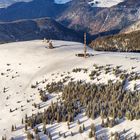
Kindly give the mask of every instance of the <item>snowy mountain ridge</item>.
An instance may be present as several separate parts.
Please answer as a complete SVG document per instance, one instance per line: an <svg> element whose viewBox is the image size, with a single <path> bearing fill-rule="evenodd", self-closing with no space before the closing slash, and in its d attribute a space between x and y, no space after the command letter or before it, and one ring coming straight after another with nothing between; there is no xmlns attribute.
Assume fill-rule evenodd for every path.
<svg viewBox="0 0 140 140"><path fill-rule="evenodd" d="M4 8L9 6L17 2L28 2L32 0L0 0L0 8Z"/></svg>
<svg viewBox="0 0 140 140"><path fill-rule="evenodd" d="M124 1L125 0L90 0L88 3L93 7L111 7L120 3Z"/></svg>
<svg viewBox="0 0 140 140"><path fill-rule="evenodd" d="M111 7L120 3L124 1L125 0L87 0L88 3L93 7ZM63 4L72 1L70 0L55 0L55 3L59 4Z"/></svg>
<svg viewBox="0 0 140 140"><path fill-rule="evenodd" d="M125 1L123 0L87 0L88 3L93 7L111 7L118 4L119 3ZM23 2L21 1L26 2L33 1L31 0L1 0L0 3L0 8L4 8L10 6L10 5L15 3L18 2ZM64 4L71 1L72 0L54 0L55 3L60 4Z"/></svg>
<svg viewBox="0 0 140 140"><path fill-rule="evenodd" d="M71 1L72 0L55 0L55 3L59 4L63 4Z"/></svg>

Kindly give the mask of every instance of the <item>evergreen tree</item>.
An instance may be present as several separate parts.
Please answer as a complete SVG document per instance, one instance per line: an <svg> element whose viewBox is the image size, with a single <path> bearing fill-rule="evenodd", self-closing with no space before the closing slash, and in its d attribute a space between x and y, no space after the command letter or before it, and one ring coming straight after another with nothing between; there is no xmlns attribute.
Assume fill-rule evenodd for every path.
<svg viewBox="0 0 140 140"><path fill-rule="evenodd" d="M24 121L22 117L22 124L24 124Z"/></svg>
<svg viewBox="0 0 140 140"><path fill-rule="evenodd" d="M2 136L2 140L7 140L6 136Z"/></svg>
<svg viewBox="0 0 140 140"><path fill-rule="evenodd" d="M17 129L16 126L16 124L14 128L16 130Z"/></svg>
<svg viewBox="0 0 140 140"><path fill-rule="evenodd" d="M36 135L36 140L41 140L39 134Z"/></svg>
<svg viewBox="0 0 140 140"><path fill-rule="evenodd" d="M137 134L135 132L134 134L134 140L138 139L137 138Z"/></svg>
<svg viewBox="0 0 140 140"><path fill-rule="evenodd" d="M25 131L27 131L28 127L26 123L25 126Z"/></svg>
<svg viewBox="0 0 140 140"><path fill-rule="evenodd" d="M89 138L92 138L93 136L93 132L91 130L89 133Z"/></svg>
<svg viewBox="0 0 140 140"><path fill-rule="evenodd" d="M49 41L49 46L48 44L49 49L53 49L54 48L52 42L53 41Z"/></svg>
<svg viewBox="0 0 140 140"><path fill-rule="evenodd" d="M26 121L28 118L26 113L25 118Z"/></svg>
<svg viewBox="0 0 140 140"><path fill-rule="evenodd" d="M14 125L12 125L11 131L14 131Z"/></svg>
<svg viewBox="0 0 140 140"><path fill-rule="evenodd" d="M60 130L58 134L59 134L59 137L61 137L61 135Z"/></svg>
<svg viewBox="0 0 140 140"><path fill-rule="evenodd" d="M27 132L27 140L33 140L34 137L32 136L34 135L29 132Z"/></svg>
<svg viewBox="0 0 140 140"><path fill-rule="evenodd" d="M92 123L91 126L91 131L96 131L95 125Z"/></svg>
<svg viewBox="0 0 140 140"><path fill-rule="evenodd" d="M78 118L77 124L80 125L80 120Z"/></svg>
<svg viewBox="0 0 140 140"><path fill-rule="evenodd" d="M46 133L46 124L43 125L43 131L45 135Z"/></svg>
<svg viewBox="0 0 140 140"><path fill-rule="evenodd" d="M104 119L102 119L102 121L101 126L104 127L105 126Z"/></svg>
<svg viewBox="0 0 140 140"><path fill-rule="evenodd" d="M71 136L73 136L73 132L71 130Z"/></svg>
<svg viewBox="0 0 140 140"><path fill-rule="evenodd" d="M57 121L59 124L60 120L60 116L58 112L57 113Z"/></svg>
<svg viewBox="0 0 140 140"><path fill-rule="evenodd" d="M52 140L52 137L50 131L48 134L49 139Z"/></svg>
<svg viewBox="0 0 140 140"><path fill-rule="evenodd" d="M66 138L65 132L63 135L63 138Z"/></svg>
<svg viewBox="0 0 140 140"><path fill-rule="evenodd" d="M83 133L82 127L80 125L79 129L79 133Z"/></svg>
<svg viewBox="0 0 140 140"><path fill-rule="evenodd" d="M34 130L35 134L38 134L38 128L35 128Z"/></svg>
<svg viewBox="0 0 140 140"><path fill-rule="evenodd" d="M83 123L83 131L85 131L85 127Z"/></svg>
<svg viewBox="0 0 140 140"><path fill-rule="evenodd" d="M114 140L119 140L119 135L116 131L114 135Z"/></svg>
<svg viewBox="0 0 140 140"><path fill-rule="evenodd" d="M45 129L44 132L44 134L48 135L47 134L47 129Z"/></svg>

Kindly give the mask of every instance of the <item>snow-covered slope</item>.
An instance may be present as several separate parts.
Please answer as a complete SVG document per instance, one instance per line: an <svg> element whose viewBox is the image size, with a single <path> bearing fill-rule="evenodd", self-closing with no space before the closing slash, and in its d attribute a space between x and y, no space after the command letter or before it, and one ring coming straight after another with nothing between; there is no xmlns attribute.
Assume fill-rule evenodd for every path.
<svg viewBox="0 0 140 140"><path fill-rule="evenodd" d="M8 6L14 3L19 2L23 2L21 1L25 2L28 2L33 0L0 0L0 8L3 8Z"/></svg>
<svg viewBox="0 0 140 140"><path fill-rule="evenodd" d="M87 0L90 5L94 7L110 7L118 4L119 3L125 1L123 0ZM8 6L14 3L23 1L26 2L33 1L31 0L1 0L0 3L0 8L3 8ZM53 0L56 2L54 3L60 4L64 4L73 0Z"/></svg>
<svg viewBox="0 0 140 140"><path fill-rule="evenodd" d="M12 4L16 3L17 2L28 2L33 0L0 0L0 8L3 8L11 5ZM55 3L59 4L63 4L68 2L72 0L54 0L55 2Z"/></svg>
<svg viewBox="0 0 140 140"><path fill-rule="evenodd" d="M111 7L120 3L121 2L125 1L123 0L87 0L87 1L91 6L96 7ZM72 0L55 0L56 3L59 4L67 3L68 2Z"/></svg>
<svg viewBox="0 0 140 140"><path fill-rule="evenodd" d="M25 2L33 1L31 0L0 0L0 8L3 8L8 6L14 3L19 2L23 2L21 1ZM54 0L55 2L55 3L59 4L63 4L68 2L72 0Z"/></svg>
<svg viewBox="0 0 140 140"><path fill-rule="evenodd" d="M61 73L70 71L74 68L84 67L87 68L93 67L93 64L103 65L110 64L115 67L116 66L122 65L122 68L131 71L132 66L136 67L135 71L140 71L140 55L133 53L112 53L96 52L90 49L87 51L96 54L92 57L85 59L75 56L76 52L77 53L83 52L83 44L74 42L57 41L53 41L53 44L56 48L52 50L45 48L48 45L41 40L35 40L37 41L18 42L0 45L0 57L1 55L0 64L0 100L0 137L6 134L8 140L11 135L11 125L13 124L17 126L17 131L13 132L12 136L17 138L19 140L23 140L26 138L23 136L24 132L24 128L21 124L21 120L26 114L30 115L39 111L36 107L36 110L32 105L34 102L41 103L38 93L35 89L31 89L31 84L37 81L45 78L50 79L52 75L52 73L56 73L58 75L54 75L53 79L57 80L56 76L61 78ZM140 120L136 120L132 121L124 121L115 127L109 130L110 131L121 130L125 128L131 130L127 133L134 131L140 134L139 127L140 129ZM54 124L51 126L46 126L48 127L56 128L52 130L57 134L60 130L61 132L67 131L66 123L62 123L58 124ZM87 133L79 134L72 137L68 137L65 139L73 140L71 139L83 140L87 139ZM90 125L93 121L82 115L80 121L84 121L86 127L90 127ZM43 104L44 106L42 110L50 104L52 100L56 100L57 95L53 94L52 99ZM79 75L71 75L77 78L87 79L87 75L82 73ZM76 126L76 122L74 121L72 129L75 133L78 129ZM95 124L98 125L101 119L95 120ZM104 132L109 132L107 127ZM9 113L11 108L14 112ZM103 74L104 81L106 76ZM5 89L5 92L2 91ZM111 76L106 77L108 78Z"/></svg>
<svg viewBox="0 0 140 140"><path fill-rule="evenodd" d="M59 4L63 4L71 1L72 0L55 0L55 3Z"/></svg>
<svg viewBox="0 0 140 140"><path fill-rule="evenodd" d="M125 1L123 0L89 0L89 4L94 7L111 7L120 3L121 2Z"/></svg>

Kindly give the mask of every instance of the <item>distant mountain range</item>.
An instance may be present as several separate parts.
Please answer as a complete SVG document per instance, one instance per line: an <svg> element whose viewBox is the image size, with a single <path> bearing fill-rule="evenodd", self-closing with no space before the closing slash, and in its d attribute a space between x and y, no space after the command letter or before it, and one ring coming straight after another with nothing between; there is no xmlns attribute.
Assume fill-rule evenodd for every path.
<svg viewBox="0 0 140 140"><path fill-rule="evenodd" d="M55 17L59 15L59 14L63 12L66 7L65 5L57 4L53 2L55 1L51 0L33 0L35 1L25 2L19 2L12 5L6 8L4 8L0 9L0 21L13 21L23 19L32 19L46 17L57 18Z"/></svg>
<svg viewBox="0 0 140 140"><path fill-rule="evenodd" d="M39 39L47 38L48 39L67 40L77 41L81 41L81 39L79 35L74 31L70 29L68 29L60 24L56 22L56 21L49 18L44 18L42 19L26 20L22 20L5 23L0 23L0 41L1 43L5 42L14 41L28 40Z"/></svg>
<svg viewBox="0 0 140 140"><path fill-rule="evenodd" d="M97 7L92 7L90 6L83 0L83 2L76 3L76 0L70 3L68 8L63 12L61 16L59 16L58 21L62 23L66 26L73 29L78 30L86 30L89 34L94 35L99 34L100 32L101 35L106 34L108 35L109 34L117 33L123 29L129 26L135 22L140 19L140 1L138 0L127 0L112 7L107 8Z"/></svg>
<svg viewBox="0 0 140 140"><path fill-rule="evenodd" d="M28 2L32 0L0 0L0 8L5 8L15 3L20 2Z"/></svg>
<svg viewBox="0 0 140 140"><path fill-rule="evenodd" d="M18 20L25 20L49 17L53 19L57 22L63 25L64 28L75 30L80 36L82 32L87 32L91 40L96 38L102 36L110 35L118 33L131 26L136 22L140 20L140 0L85 0L34 0L33 1L27 2L21 2L15 3L5 8L1 8L0 11L0 21L5 23L6 22L12 22Z"/></svg>
<svg viewBox="0 0 140 140"><path fill-rule="evenodd" d="M90 0L86 1L89 2L87 3L93 7L111 7L118 4L119 3L125 1L123 0ZM0 7L4 8L9 6L15 3L20 2L25 2L34 1L32 0L1 0L0 3ZM60 4L64 4L73 0L54 0L54 3Z"/></svg>
<svg viewBox="0 0 140 140"><path fill-rule="evenodd" d="M96 6L96 7L90 5L91 1L87 0L73 0L67 3L63 4L57 4L52 0L36 0L26 3L27 2L22 2L16 3L6 8L0 10L0 21L12 21L22 19L29 19L36 18L49 17L53 18L64 25L65 26L74 29L78 31L86 31L92 35L94 35L100 33L111 33L109 32L115 33L121 30L121 29L130 25L134 22L138 20L140 18L139 13L140 5L140 1L138 0L127 0L123 2L122 1L124 0L117 0L113 3L116 3L117 5L110 7L103 7L103 4L101 6L101 7ZM97 5L101 4L100 3L105 3L104 0L100 0L93 2ZM60 3L64 3L64 1L60 1Z"/></svg>

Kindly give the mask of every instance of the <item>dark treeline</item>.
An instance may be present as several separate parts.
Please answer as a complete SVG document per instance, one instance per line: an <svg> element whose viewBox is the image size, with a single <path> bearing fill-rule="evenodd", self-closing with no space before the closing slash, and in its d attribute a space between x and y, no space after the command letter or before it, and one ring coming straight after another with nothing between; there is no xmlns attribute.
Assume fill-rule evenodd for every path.
<svg viewBox="0 0 140 140"><path fill-rule="evenodd" d="M96 40L91 42L90 46L96 50L99 51L114 51L129 52L140 52L140 45L139 47L140 41L140 31L135 31L137 32L133 32L126 34L120 34L112 36L110 36L102 38L96 39Z"/></svg>

